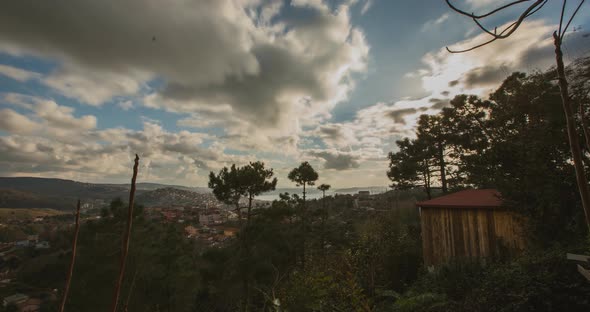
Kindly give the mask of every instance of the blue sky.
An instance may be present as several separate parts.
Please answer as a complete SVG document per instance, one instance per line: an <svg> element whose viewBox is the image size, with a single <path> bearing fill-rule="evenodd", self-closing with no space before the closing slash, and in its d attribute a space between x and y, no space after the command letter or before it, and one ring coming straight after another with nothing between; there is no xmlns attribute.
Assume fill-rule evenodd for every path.
<svg viewBox="0 0 590 312"><path fill-rule="evenodd" d="M521 27L513 37L467 54L453 55L446 52L444 46L470 46L486 39L469 19L452 12L443 1L341 0L206 0L142 1L46 1L19 1L8 4L0 14L0 176L33 176L66 178L92 182L127 182L132 154L139 153L142 163L139 180L197 186L206 186L208 172L230 165L262 160L276 171L280 186L289 187L287 172L301 161L309 161L320 172L320 180L335 187L386 186L387 153L395 150L395 141L411 135L418 115L436 113L456 94L471 93L486 97L510 72L546 69L553 61L551 35L557 21L561 1L551 1ZM566 61L588 54L589 11L583 6L565 42ZM457 5L469 11L484 12L498 1L456 0ZM500 26L512 20L522 7L486 20L486 26ZM578 3L569 2L570 11Z"/></svg>

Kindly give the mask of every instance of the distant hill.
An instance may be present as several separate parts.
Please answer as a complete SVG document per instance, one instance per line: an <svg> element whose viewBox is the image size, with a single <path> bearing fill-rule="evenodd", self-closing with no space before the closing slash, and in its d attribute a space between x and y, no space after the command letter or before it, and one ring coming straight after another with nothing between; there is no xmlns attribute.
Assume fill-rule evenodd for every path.
<svg viewBox="0 0 590 312"><path fill-rule="evenodd" d="M82 200L100 200L109 201L115 198L127 198L130 184L111 184L85 183L71 180L47 178L25 177L0 177L0 199L0 207L9 208L38 208L71 209L78 198ZM136 183L137 190L136 194L137 202L150 207L173 203L180 205L192 205L197 201L212 198L211 189L204 187L190 187L146 182ZM329 194L337 193L345 194L357 193L362 190L367 190L374 194L387 192L387 187L374 187L360 187L336 189L331 190ZM268 198L278 198L279 193L301 194L302 188L281 188L264 194ZM307 189L308 198L318 197L321 193L315 186Z"/></svg>
<svg viewBox="0 0 590 312"><path fill-rule="evenodd" d="M52 196L17 190L9 189L0 189L0 208L48 208L62 210L66 210L73 209L75 204L75 199L71 199L67 197L59 196Z"/></svg>
<svg viewBox="0 0 590 312"><path fill-rule="evenodd" d="M0 208L50 208L64 210L72 209L77 199L86 200L100 200L109 201L115 198L128 198L130 184L108 184L86 183L63 179L27 177L0 177ZM136 198L144 200L149 205L159 205L168 200L175 203L178 199L183 204L191 204L189 202L184 203L183 199L191 198L196 199L196 194L212 194L208 188L198 187L193 188L176 185L167 185L155 183L143 182L137 184ZM143 193L150 193L143 197Z"/></svg>
<svg viewBox="0 0 590 312"><path fill-rule="evenodd" d="M98 184L84 183L70 180L46 178L22 177L0 177L0 189L10 189L33 193L37 195L41 195L58 196L85 199L110 199L123 196L127 193L127 189L120 186L113 186L106 184Z"/></svg>
<svg viewBox="0 0 590 312"><path fill-rule="evenodd" d="M171 185L155 183L145 182L136 183L136 190L151 191L166 188L171 188L188 191L200 193L211 193L210 189L206 187L189 187L178 185ZM118 187L123 188L127 190L130 188L130 184L96 184L99 185Z"/></svg>
<svg viewBox="0 0 590 312"><path fill-rule="evenodd" d="M372 195L373 194L377 194L384 193L390 190L390 188L386 186L371 186L367 187L358 187L344 188L336 189L335 192L337 193L341 193L348 194L357 193L360 191L370 191Z"/></svg>
<svg viewBox="0 0 590 312"><path fill-rule="evenodd" d="M0 208L0 218L30 219L40 217L44 217L62 215L68 213L63 211L45 208L45 209L38 208L18 209L4 208Z"/></svg>
<svg viewBox="0 0 590 312"><path fill-rule="evenodd" d="M146 207L153 207L173 205L186 206L191 205L197 205L207 200L215 200L215 199L212 193L202 193L171 187L166 187L144 192L136 197L136 202L145 206Z"/></svg>

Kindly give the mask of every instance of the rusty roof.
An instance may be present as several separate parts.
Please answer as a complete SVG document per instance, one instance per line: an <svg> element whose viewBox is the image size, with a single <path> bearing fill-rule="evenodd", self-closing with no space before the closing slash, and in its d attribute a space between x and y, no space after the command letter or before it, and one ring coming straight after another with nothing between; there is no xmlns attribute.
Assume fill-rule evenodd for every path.
<svg viewBox="0 0 590 312"><path fill-rule="evenodd" d="M500 193L494 189L472 189L468 190L465 190L424 201L416 203L416 206L424 208L498 208L502 206L502 201L500 197Z"/></svg>

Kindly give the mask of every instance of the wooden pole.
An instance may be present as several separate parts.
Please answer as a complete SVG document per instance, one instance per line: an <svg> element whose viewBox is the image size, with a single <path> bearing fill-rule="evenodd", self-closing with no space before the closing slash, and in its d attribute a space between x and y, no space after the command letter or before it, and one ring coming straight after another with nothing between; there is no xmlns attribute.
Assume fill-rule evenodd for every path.
<svg viewBox="0 0 590 312"><path fill-rule="evenodd" d="M60 312L63 312L65 308L65 303L66 303L70 287L76 256L77 243L79 231L80 223L79 221L80 217L80 213L81 203L79 199L77 202L75 225L74 236L72 244L72 254L69 268L66 279L66 283L65 287L60 306Z"/></svg>
<svg viewBox="0 0 590 312"><path fill-rule="evenodd" d="M562 37L555 31L553 35L554 39L555 51L557 67L558 80L562 101L563 109L565 114L566 120L568 138L573 160L578 187L586 219L587 226L590 228L590 191L586 177L584 166L582 160L582 154L578 138L578 134L575 127L575 123L573 111L568 91L568 85L565 73L565 69L563 61L563 54L561 49Z"/></svg>
<svg viewBox="0 0 590 312"><path fill-rule="evenodd" d="M587 150L590 152L590 132L587 121L586 120L586 116L584 111L584 107L583 103L580 103L579 106L580 118L585 139L586 145Z"/></svg>
<svg viewBox="0 0 590 312"><path fill-rule="evenodd" d="M139 162L139 158L136 153L134 164L129 199L129 204L127 222L126 229L123 240L122 244L122 248L120 262L120 268L118 278L115 285L115 291L111 307L111 312L116 312L120 295L120 291L122 284L124 276L129 245L130 236L132 227L133 217L134 197L136 186L136 181L138 169Z"/></svg>

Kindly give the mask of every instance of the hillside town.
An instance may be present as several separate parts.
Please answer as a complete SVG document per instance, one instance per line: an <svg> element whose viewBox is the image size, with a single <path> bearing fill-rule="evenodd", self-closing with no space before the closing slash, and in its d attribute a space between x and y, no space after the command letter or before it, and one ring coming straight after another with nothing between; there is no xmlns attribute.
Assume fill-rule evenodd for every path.
<svg viewBox="0 0 590 312"><path fill-rule="evenodd" d="M3 307L16 306L18 311L37 312L43 302L56 301L56 291L52 289L42 289L34 291L19 291L19 272L28 262L40 256L50 256L64 253L63 247L53 247L52 242L59 244L60 235L73 231L74 223L74 215L70 212L45 209L14 209L0 208L3 212L0 224L0 293L3 297ZM142 194L138 199L139 205L144 205L143 216L147 220L156 224L173 226L183 233L185 240L203 248L221 247L234 240L239 229L239 217L234 207L220 202L212 195L171 188L163 188ZM363 214L374 212L379 205L384 205L386 198L382 195L371 195L369 191L359 191L358 194L335 196L353 211ZM86 201L81 204L81 224L96 222L113 216L108 213L109 204L99 199ZM253 200L254 211L270 207L271 202L258 200ZM241 199L240 206L246 206L247 199ZM242 210L242 218L246 217L246 212Z"/></svg>

